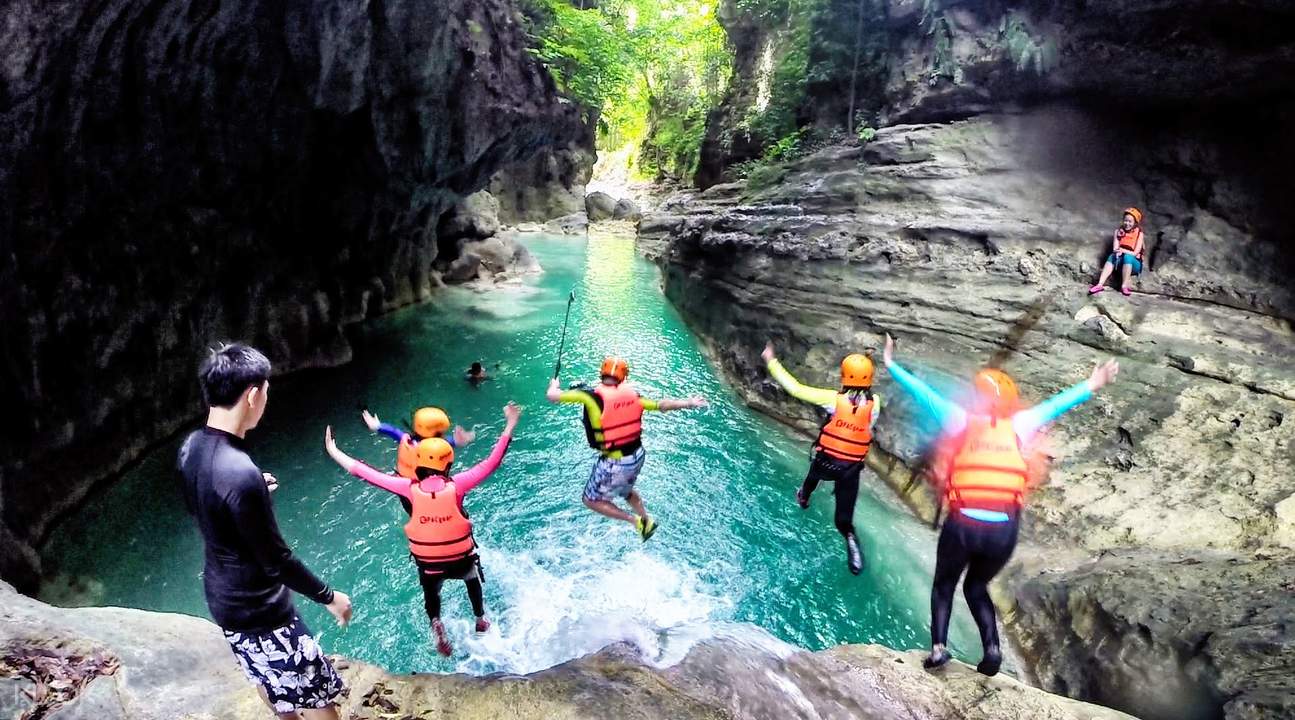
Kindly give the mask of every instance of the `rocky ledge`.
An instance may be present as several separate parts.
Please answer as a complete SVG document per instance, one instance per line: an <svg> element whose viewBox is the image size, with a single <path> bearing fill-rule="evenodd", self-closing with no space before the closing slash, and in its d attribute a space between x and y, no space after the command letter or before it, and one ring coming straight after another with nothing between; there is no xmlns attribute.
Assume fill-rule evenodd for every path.
<svg viewBox="0 0 1295 720"><path fill-rule="evenodd" d="M1033 496L1017 560L999 590L1003 603L1016 606L1007 623L1034 678L1045 689L1109 704L1146 718L1285 717L1295 712L1295 637L1288 620L1295 612L1295 510L1290 461L1295 444L1294 298L1282 230L1258 202L1265 196L1252 149L1227 147L1199 129L1130 136L1082 108L1042 108L1028 113L988 115L949 124L897 126L880 130L871 144L826 148L781 170L779 181L763 188L736 182L673 197L640 223L640 248L662 264L665 291L750 403L808 432L816 418L770 383L758 355L765 338L774 340L788 367L805 382L832 387L839 357L896 335L901 359L936 384L947 385L991 360L1001 363L1035 401L1082 379L1100 357L1115 356L1122 362L1118 383L1056 425L1050 436L1056 456L1050 483ZM909 481L923 451L923 420L881 373L879 390L888 400L871 461L874 471L928 518L934 501L924 484ZM1087 296L1122 206L1148 208L1149 268L1130 299L1115 290Z"/></svg>
<svg viewBox="0 0 1295 720"><path fill-rule="evenodd" d="M622 644L529 676L391 675L363 663L337 660L350 688L343 716L360 720L433 717L460 718L662 720L786 719L791 720L995 720L1011 717L1038 720L1122 720L1129 715L1055 696L1004 677L989 679L956 662L936 676L922 671L918 652L901 653L876 646L844 646L820 653L799 652L770 640L760 646L718 640L694 648L678 666L656 669L639 658L633 648ZM0 709L15 717L42 717L50 720L261 719L267 711L242 676L217 628L207 621L186 616L113 608L59 609L22 596L0 582ZM100 671L78 677L64 704L45 702L38 709L28 696L54 697L26 677L2 677L9 658L34 654L57 660L88 655L104 659Z"/></svg>

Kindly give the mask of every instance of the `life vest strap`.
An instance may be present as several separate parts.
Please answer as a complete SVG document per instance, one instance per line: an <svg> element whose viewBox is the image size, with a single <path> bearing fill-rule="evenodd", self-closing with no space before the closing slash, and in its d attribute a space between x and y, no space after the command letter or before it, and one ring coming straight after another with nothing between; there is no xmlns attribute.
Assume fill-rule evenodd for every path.
<svg viewBox="0 0 1295 720"><path fill-rule="evenodd" d="M468 533L460 537L454 539L443 541L422 541L409 538L409 542L412 544L424 546L438 546L451 545L463 542L472 538L473 536L471 532Z"/></svg>
<svg viewBox="0 0 1295 720"><path fill-rule="evenodd" d="M1019 476L1025 478L1028 474L1027 470L1015 467L984 464L953 465L951 472L955 474L961 471L987 471ZM963 484L963 488L972 486Z"/></svg>
<svg viewBox="0 0 1295 720"><path fill-rule="evenodd" d="M822 429L821 435L829 437L846 444L855 445L867 448L871 446L871 440L863 441L853 439L841 436L831 432L826 429Z"/></svg>

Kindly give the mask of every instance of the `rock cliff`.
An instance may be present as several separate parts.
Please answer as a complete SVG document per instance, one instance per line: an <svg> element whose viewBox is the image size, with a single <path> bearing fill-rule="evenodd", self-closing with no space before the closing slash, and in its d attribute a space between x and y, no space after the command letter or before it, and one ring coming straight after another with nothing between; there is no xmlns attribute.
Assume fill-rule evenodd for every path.
<svg viewBox="0 0 1295 720"><path fill-rule="evenodd" d="M576 109L558 96L549 74L530 57L516 11L508 0L339 0L311 3L111 0L54 4L13 0L0 27L0 238L0 322L6 327L0 353L0 512L0 575L30 590L37 576L36 546L55 518L147 445L175 431L198 410L193 372L205 346L228 338L247 340L267 350L279 371L346 361L350 352L342 328L347 322L429 297L439 217L459 197L484 187L496 170L549 147L566 147L589 135Z"/></svg>
<svg viewBox="0 0 1295 720"><path fill-rule="evenodd" d="M845 353L880 345L886 331L899 338L899 359L936 384L948 387L991 359L1000 361L1035 401L1084 378L1097 359L1113 355L1122 362L1119 383L1057 424L1050 437L1056 456L1050 483L1033 496L1018 557L1000 589L1011 631L1034 678L1044 688L1119 707L1144 718L1285 717L1293 713L1295 640L1285 619L1295 610L1290 458L1295 447L1295 366L1290 358L1295 312L1285 208L1273 200L1271 178L1295 159L1278 124L1235 135L1208 109L1149 128L1112 121L1104 107L1048 104L944 123L884 127L868 145L830 147L783 168L781 181L765 189L735 182L672 198L640 223L640 247L663 266L665 290L751 403L808 430L815 418L769 383L758 356L765 338L774 340L789 368L806 382L834 386L836 364ZM924 486L907 482L923 451L924 421L882 374L879 389L889 400L870 465L928 517L934 500ZM1148 209L1149 267L1130 299L1113 291L1087 296L1122 206Z"/></svg>
<svg viewBox="0 0 1295 720"><path fill-rule="evenodd" d="M551 719L602 718L696 720L821 720L995 720L1009 716L1041 720L1131 720L1127 715L1048 694L1006 678L989 679L956 662L938 676L922 671L918 653L900 653L876 646L845 646L819 653L800 652L769 639L755 644L720 639L695 647L677 667L656 668L643 661L631 646L619 645L526 677L443 675L392 676L366 664L337 660L350 689L343 707L344 717L367 720L409 717ZM54 667L66 658L93 655L107 659L107 672L77 676L82 688L64 704L46 703L40 708L48 720L146 720L183 717L234 720L263 718L267 711L243 677L216 626L196 618L113 608L61 610L21 596L0 582L0 691L34 685L27 677L4 677L4 670L13 658L44 653ZM15 692L0 697L0 708L18 714L34 710L30 698Z"/></svg>

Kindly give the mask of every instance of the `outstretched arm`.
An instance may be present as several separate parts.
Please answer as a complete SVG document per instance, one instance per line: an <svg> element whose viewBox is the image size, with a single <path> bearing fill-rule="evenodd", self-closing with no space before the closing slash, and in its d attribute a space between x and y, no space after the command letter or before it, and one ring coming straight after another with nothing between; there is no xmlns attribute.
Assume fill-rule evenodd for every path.
<svg viewBox="0 0 1295 720"><path fill-rule="evenodd" d="M490 476L501 464L511 441L513 433L520 416L521 408L515 404L510 402L505 408L506 425L504 430L488 457L484 460L466 471L456 474L452 477L458 496L461 498Z"/></svg>
<svg viewBox="0 0 1295 720"><path fill-rule="evenodd" d="M829 410L834 408L837 394L835 390L808 386L801 383L784 368L775 356L772 344L767 343L762 355L771 376L784 390L797 399L807 403L823 407Z"/></svg>
<svg viewBox="0 0 1295 720"><path fill-rule="evenodd" d="M553 377L550 382L546 394L546 399L552 403L560 403L562 394L558 378Z"/></svg>
<svg viewBox="0 0 1295 720"><path fill-rule="evenodd" d="M889 372L902 388L915 397L940 424L943 433L959 433L966 425L966 411L946 399L929 385L900 366L893 359L893 340L888 334L883 358Z"/></svg>
<svg viewBox="0 0 1295 720"><path fill-rule="evenodd" d="M670 399L654 400L646 398L640 398L640 401L645 411L655 411L666 412L685 409L705 407L708 404L704 397L697 396L692 398L684 399Z"/></svg>
<svg viewBox="0 0 1295 720"><path fill-rule="evenodd" d="M1102 386L1114 380L1118 372L1118 363L1112 359L1095 368L1089 379L1066 389L1034 407L1016 413L1012 420L1014 429L1022 442L1029 441L1039 429L1075 407L1090 399Z"/></svg>
<svg viewBox="0 0 1295 720"><path fill-rule="evenodd" d="M325 443L326 451L335 462L349 473L389 492L408 498L410 481L408 479L383 473L349 456L338 448L331 431L331 426L326 426Z"/></svg>
<svg viewBox="0 0 1295 720"><path fill-rule="evenodd" d="M405 433L398 428L390 424L381 422L379 418L368 410L364 409L361 413L363 421L370 431L382 434L388 437L397 443L401 441Z"/></svg>

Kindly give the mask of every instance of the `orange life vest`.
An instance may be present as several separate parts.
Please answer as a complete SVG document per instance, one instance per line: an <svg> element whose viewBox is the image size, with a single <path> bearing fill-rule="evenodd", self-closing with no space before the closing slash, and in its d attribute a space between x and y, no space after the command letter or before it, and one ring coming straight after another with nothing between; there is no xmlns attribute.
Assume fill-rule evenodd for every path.
<svg viewBox="0 0 1295 720"><path fill-rule="evenodd" d="M994 418L984 415L972 415L968 417L963 443L954 455L951 465L948 486L948 498L951 507L996 510L1023 506L1028 473L1027 463L1011 420L1007 418Z"/></svg>
<svg viewBox="0 0 1295 720"><path fill-rule="evenodd" d="M871 425L872 421L874 401L868 400L856 405L846 393L838 393L833 414L824 425L816 442L817 446L833 457L852 462L862 461L868 454L872 437Z"/></svg>
<svg viewBox="0 0 1295 720"><path fill-rule="evenodd" d="M418 482L411 483L412 512L404 529L409 541L411 554L421 562L442 564L456 561L470 556L476 547L473 536L473 525L460 508L455 487L453 481L446 481L444 488L434 494L423 490Z"/></svg>
<svg viewBox="0 0 1295 720"><path fill-rule="evenodd" d="M398 451L396 469L398 475L413 480L417 480L415 470L417 466L416 450L417 444L410 435L406 434L402 438L398 445Z"/></svg>
<svg viewBox="0 0 1295 720"><path fill-rule="evenodd" d="M606 451L614 450L637 442L641 436L641 421L643 413L643 407L637 392L621 384L616 386L600 385L592 391L602 400L601 427L595 429L595 440L599 449Z"/></svg>
<svg viewBox="0 0 1295 720"><path fill-rule="evenodd" d="M1126 250L1133 251L1137 246L1139 241L1142 237L1142 232L1141 228L1136 226L1132 229L1126 232L1121 228L1117 230L1117 234L1119 246ZM1142 252L1139 250L1137 254L1138 259L1141 260Z"/></svg>

